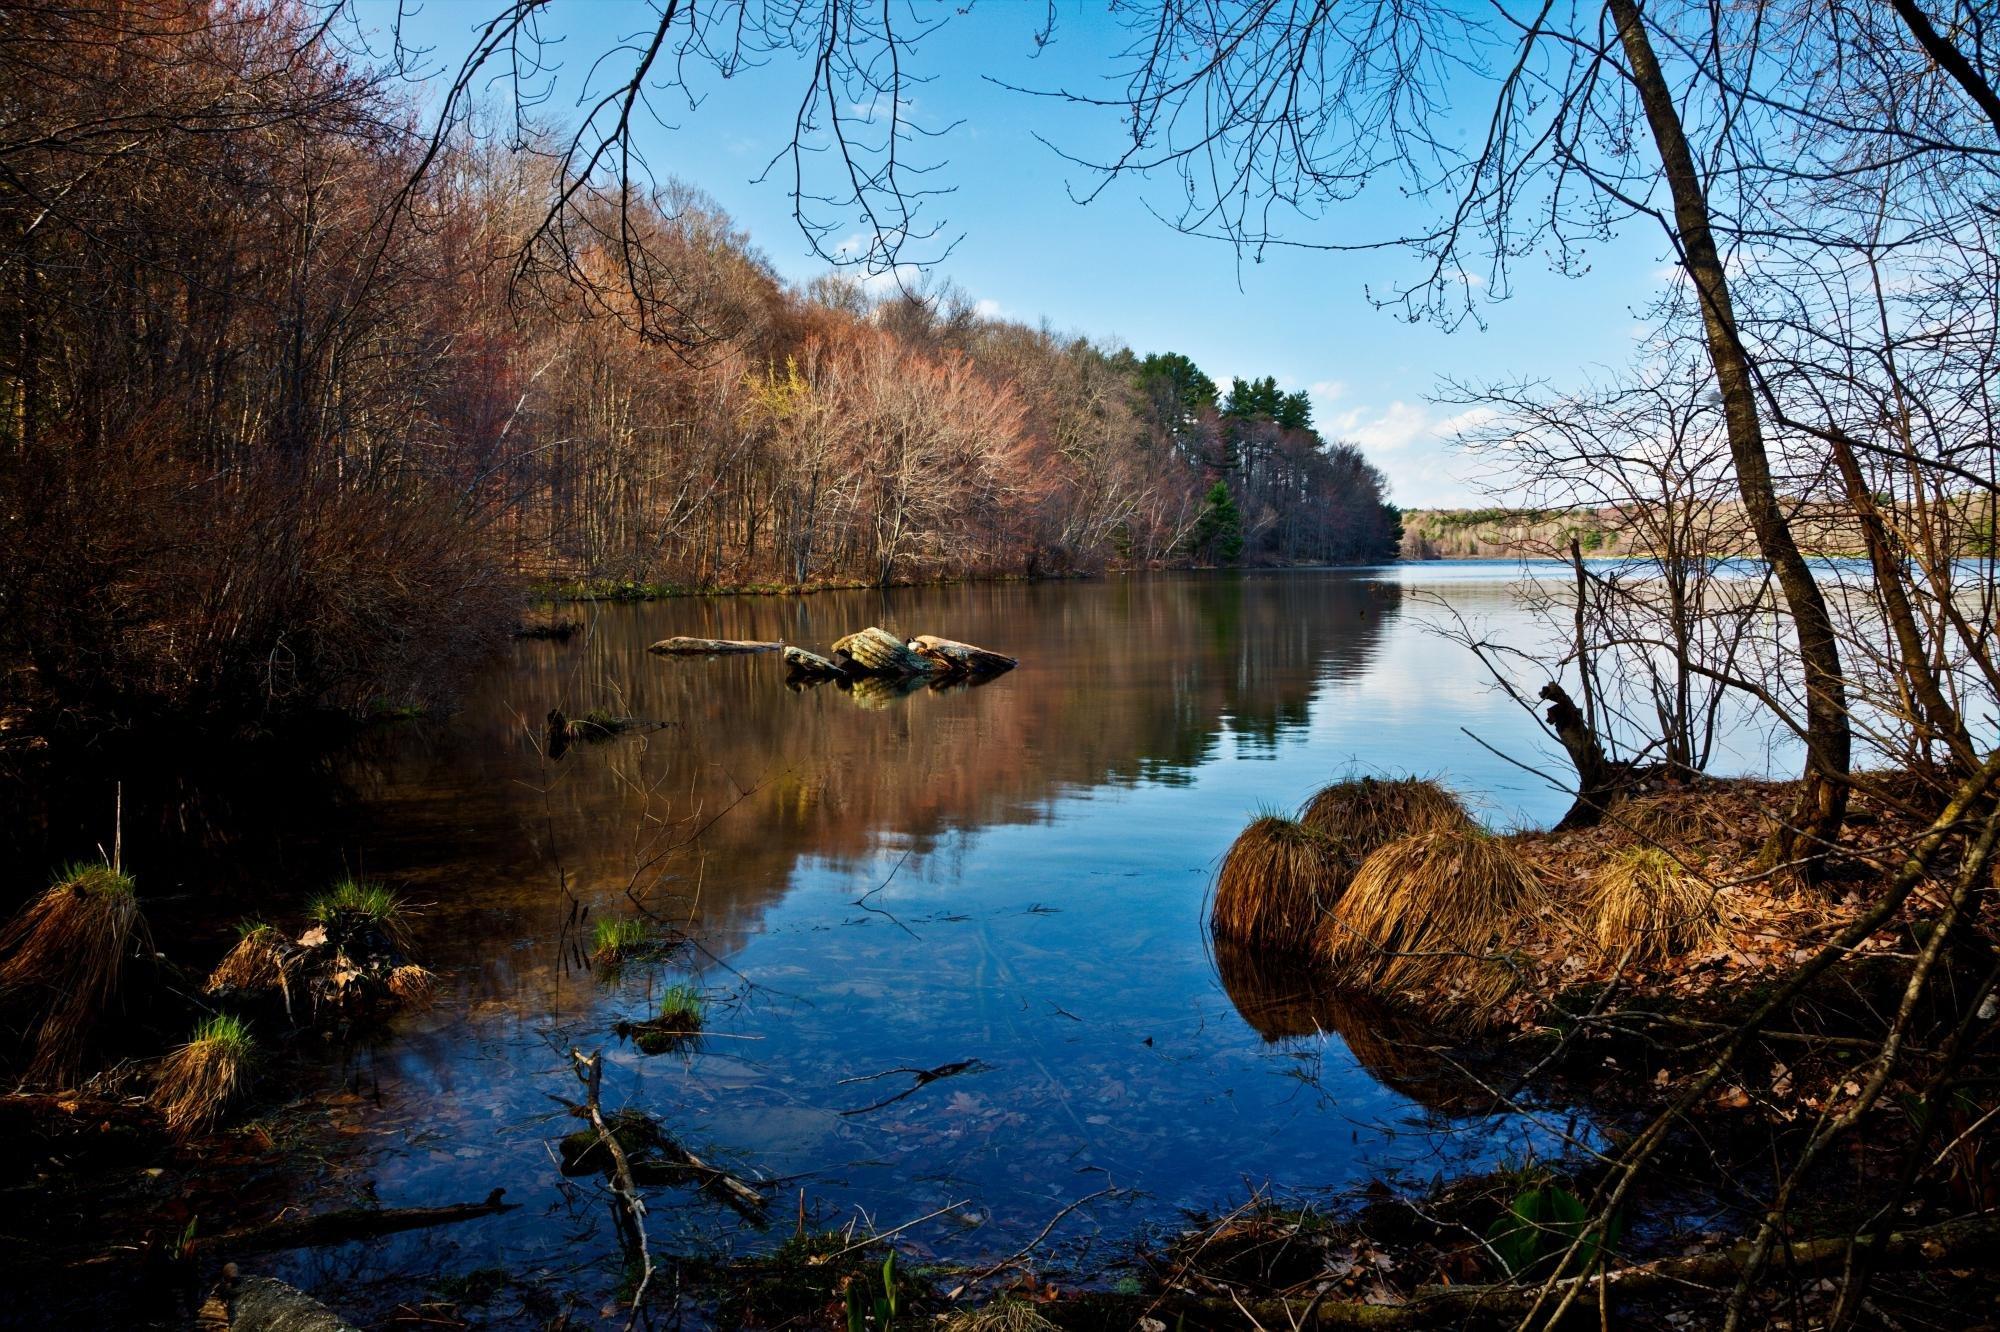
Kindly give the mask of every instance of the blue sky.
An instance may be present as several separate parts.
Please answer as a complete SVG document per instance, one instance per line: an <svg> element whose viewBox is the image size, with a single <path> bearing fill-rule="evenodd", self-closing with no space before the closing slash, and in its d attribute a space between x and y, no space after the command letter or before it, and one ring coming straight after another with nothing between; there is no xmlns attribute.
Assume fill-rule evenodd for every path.
<svg viewBox="0 0 2000 1332"><path fill-rule="evenodd" d="M1071 198L1099 183L1089 170L1061 160L1035 133L1086 156L1117 142L1112 115L1021 94L989 81L1110 94L1125 34L1103 3L1061 3L1054 42L1037 55L1032 36L1046 14L1042 0L985 0L961 14L959 6L915 0L916 12L946 20L917 47L909 116L924 127L959 126L917 152L940 166L924 183L952 190L927 207L958 245L936 268L993 313L1151 351L1180 350L1220 381L1271 373L1288 389L1309 388L1323 434L1356 441L1390 478L1393 500L1405 506L1481 503L1476 467L1448 445L1460 406L1431 402L1443 375L1469 380L1541 377L1561 386L1630 359L1640 311L1658 293L1665 243L1639 223L1597 254L1585 277L1559 278L1533 257L1517 265L1514 297L1484 307L1485 329L1468 324L1451 333L1372 307L1366 295L1414 271L1403 253L1335 254L1289 248L1252 263L1223 242L1180 235L1147 210L1172 211L1179 180L1120 178L1086 207ZM757 183L766 161L786 143L806 68L782 58L724 80L711 69L697 73L698 107L667 93L637 137L653 173L698 184L735 217L782 275L801 282L824 270L793 219L788 173ZM597 56L654 22L650 5L609 0L555 0L542 31L561 37L553 93L537 113L554 122L572 114ZM405 24L406 37L430 47L429 68L454 67L500 0L431 0ZM1398 203L1378 190L1295 234L1347 240L1391 230ZM362 20L385 26L394 8L366 0ZM1483 108L1469 104L1458 111L1474 126Z"/></svg>

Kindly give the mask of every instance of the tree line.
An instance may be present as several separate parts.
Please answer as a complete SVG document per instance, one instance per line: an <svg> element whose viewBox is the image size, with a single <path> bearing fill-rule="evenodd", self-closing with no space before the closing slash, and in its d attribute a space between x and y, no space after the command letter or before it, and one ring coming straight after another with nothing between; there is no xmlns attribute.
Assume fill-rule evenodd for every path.
<svg viewBox="0 0 2000 1332"><path fill-rule="evenodd" d="M77 716L147 709L259 713L435 694L510 620L523 585L723 587L1063 574L1121 565L1381 559L1395 547L1381 476L1353 449L1314 434L1300 399L1242 384L1226 398L1186 358L1150 356L979 314L950 286L872 285L840 275L790 288L711 198L680 182L607 194L565 151L562 130L523 124L432 132L383 62L361 59L314 7L144 1L13 6L0 31L0 647L13 696ZM1162 392L1159 365L1186 374L1185 392Z"/></svg>

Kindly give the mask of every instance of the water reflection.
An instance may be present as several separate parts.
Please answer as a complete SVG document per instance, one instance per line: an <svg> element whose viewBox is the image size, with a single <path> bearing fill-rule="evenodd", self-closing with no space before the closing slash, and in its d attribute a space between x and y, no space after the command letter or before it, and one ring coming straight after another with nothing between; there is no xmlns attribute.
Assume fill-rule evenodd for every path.
<svg viewBox="0 0 2000 1332"><path fill-rule="evenodd" d="M1277 1044L1314 1038L1336 1037L1353 1064L1379 1083L1432 1110L1451 1115L1475 1114L1494 1108L1494 1094L1442 1055L1434 1032L1384 1006L1329 988L1321 975L1296 959L1261 955L1220 939L1212 943L1218 979L1240 1017L1268 1043Z"/></svg>
<svg viewBox="0 0 2000 1332"><path fill-rule="evenodd" d="M713 951L733 952L787 887L798 858L850 871L878 852L885 834L919 858L970 829L1046 821L1051 802L1075 791L1150 783L1185 784L1228 734L1239 753L1265 753L1306 726L1315 689L1366 672L1373 650L1400 607L1400 588L1354 579L1144 581L923 590L884 602L875 594L692 601L596 610L579 645L522 642L452 724L357 765L348 777L384 826L374 843L399 874L435 890L445 941L481 954L495 929L537 929L564 891L601 910L684 903ZM788 693L774 658L658 659L643 650L666 631L823 644L861 624L882 620L904 634L935 630L1018 654L1022 667L980 688L936 691L879 682ZM659 732L578 746L551 762L528 722L555 706L574 718L596 707L661 725ZM476 927L449 923L464 910L481 917Z"/></svg>

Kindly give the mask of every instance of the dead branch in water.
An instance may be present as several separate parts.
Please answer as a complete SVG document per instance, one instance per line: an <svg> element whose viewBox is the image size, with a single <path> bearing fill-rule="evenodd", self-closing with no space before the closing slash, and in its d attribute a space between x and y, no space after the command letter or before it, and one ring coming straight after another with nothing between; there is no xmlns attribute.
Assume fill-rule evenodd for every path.
<svg viewBox="0 0 2000 1332"><path fill-rule="evenodd" d="M192 1246L196 1252L271 1252L365 1240L416 1229L447 1225L515 1210L521 1205L503 1202L504 1189L495 1188L483 1202L396 1208L349 1208L245 1228L207 1237L196 1237Z"/></svg>
<svg viewBox="0 0 2000 1332"><path fill-rule="evenodd" d="M1058 1211L1033 1239L1003 1259L973 1276L951 1293L951 1298L956 1299L967 1289L983 1282L1026 1259L1053 1231L1058 1224L1076 1210L1097 1199L1118 1194L1123 1191L1114 1186L1108 1186L1073 1201Z"/></svg>
<svg viewBox="0 0 2000 1332"><path fill-rule="evenodd" d="M759 1227L768 1222L768 1205L764 1194L754 1185L720 1167L708 1163L668 1135L649 1117L628 1109L600 1119L619 1144L624 1153L625 1170L636 1184L681 1183L690 1177ZM603 1173L603 1166L590 1159L601 1145L593 1140L582 1152L574 1152L566 1140L564 1148L564 1173ZM587 1106L556 1098L572 1114L596 1122Z"/></svg>
<svg viewBox="0 0 2000 1332"><path fill-rule="evenodd" d="M836 1085L847 1085L871 1081L901 1073L911 1075L914 1080L911 1086L896 1094L869 1105L839 1112L844 1117L851 1117L871 1112L903 1100L933 1082L971 1072L983 1071L987 1066L977 1058L953 1062L927 1069L911 1067L899 1067L872 1074L839 1080Z"/></svg>
<svg viewBox="0 0 2000 1332"><path fill-rule="evenodd" d="M620 1235L636 1252L641 1275L633 1291L630 1314L624 1327L630 1332L640 1315L653 1270L645 1224L646 1207L635 1182L623 1147L605 1121L601 1109L602 1051L587 1056L572 1046L570 1057L574 1071L587 1090L583 1111L596 1132L599 1144L608 1154L612 1163L611 1186L623 1209L624 1222L619 1226Z"/></svg>

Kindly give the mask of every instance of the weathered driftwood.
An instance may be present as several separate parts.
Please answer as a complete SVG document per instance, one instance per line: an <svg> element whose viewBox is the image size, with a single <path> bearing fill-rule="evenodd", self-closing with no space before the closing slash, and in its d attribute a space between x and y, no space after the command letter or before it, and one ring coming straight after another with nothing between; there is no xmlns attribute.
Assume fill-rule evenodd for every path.
<svg viewBox="0 0 2000 1332"><path fill-rule="evenodd" d="M785 645L776 641L732 640L676 636L659 641L649 647L648 652L664 655L705 655L746 654L778 651Z"/></svg>
<svg viewBox="0 0 2000 1332"><path fill-rule="evenodd" d="M936 668L950 672L977 675L994 675L1013 669L1019 664L1017 659L969 644L932 635L920 635L910 641L909 646L915 653L933 663Z"/></svg>
<svg viewBox="0 0 2000 1332"><path fill-rule="evenodd" d="M930 674L934 668L930 662L913 651L898 637L878 627L872 626L836 640L832 646L833 660L851 662L852 673L894 677Z"/></svg>
<svg viewBox="0 0 2000 1332"><path fill-rule="evenodd" d="M786 646L783 650L783 659L793 676L817 680L841 678L845 673L841 666L825 657L795 646Z"/></svg>

